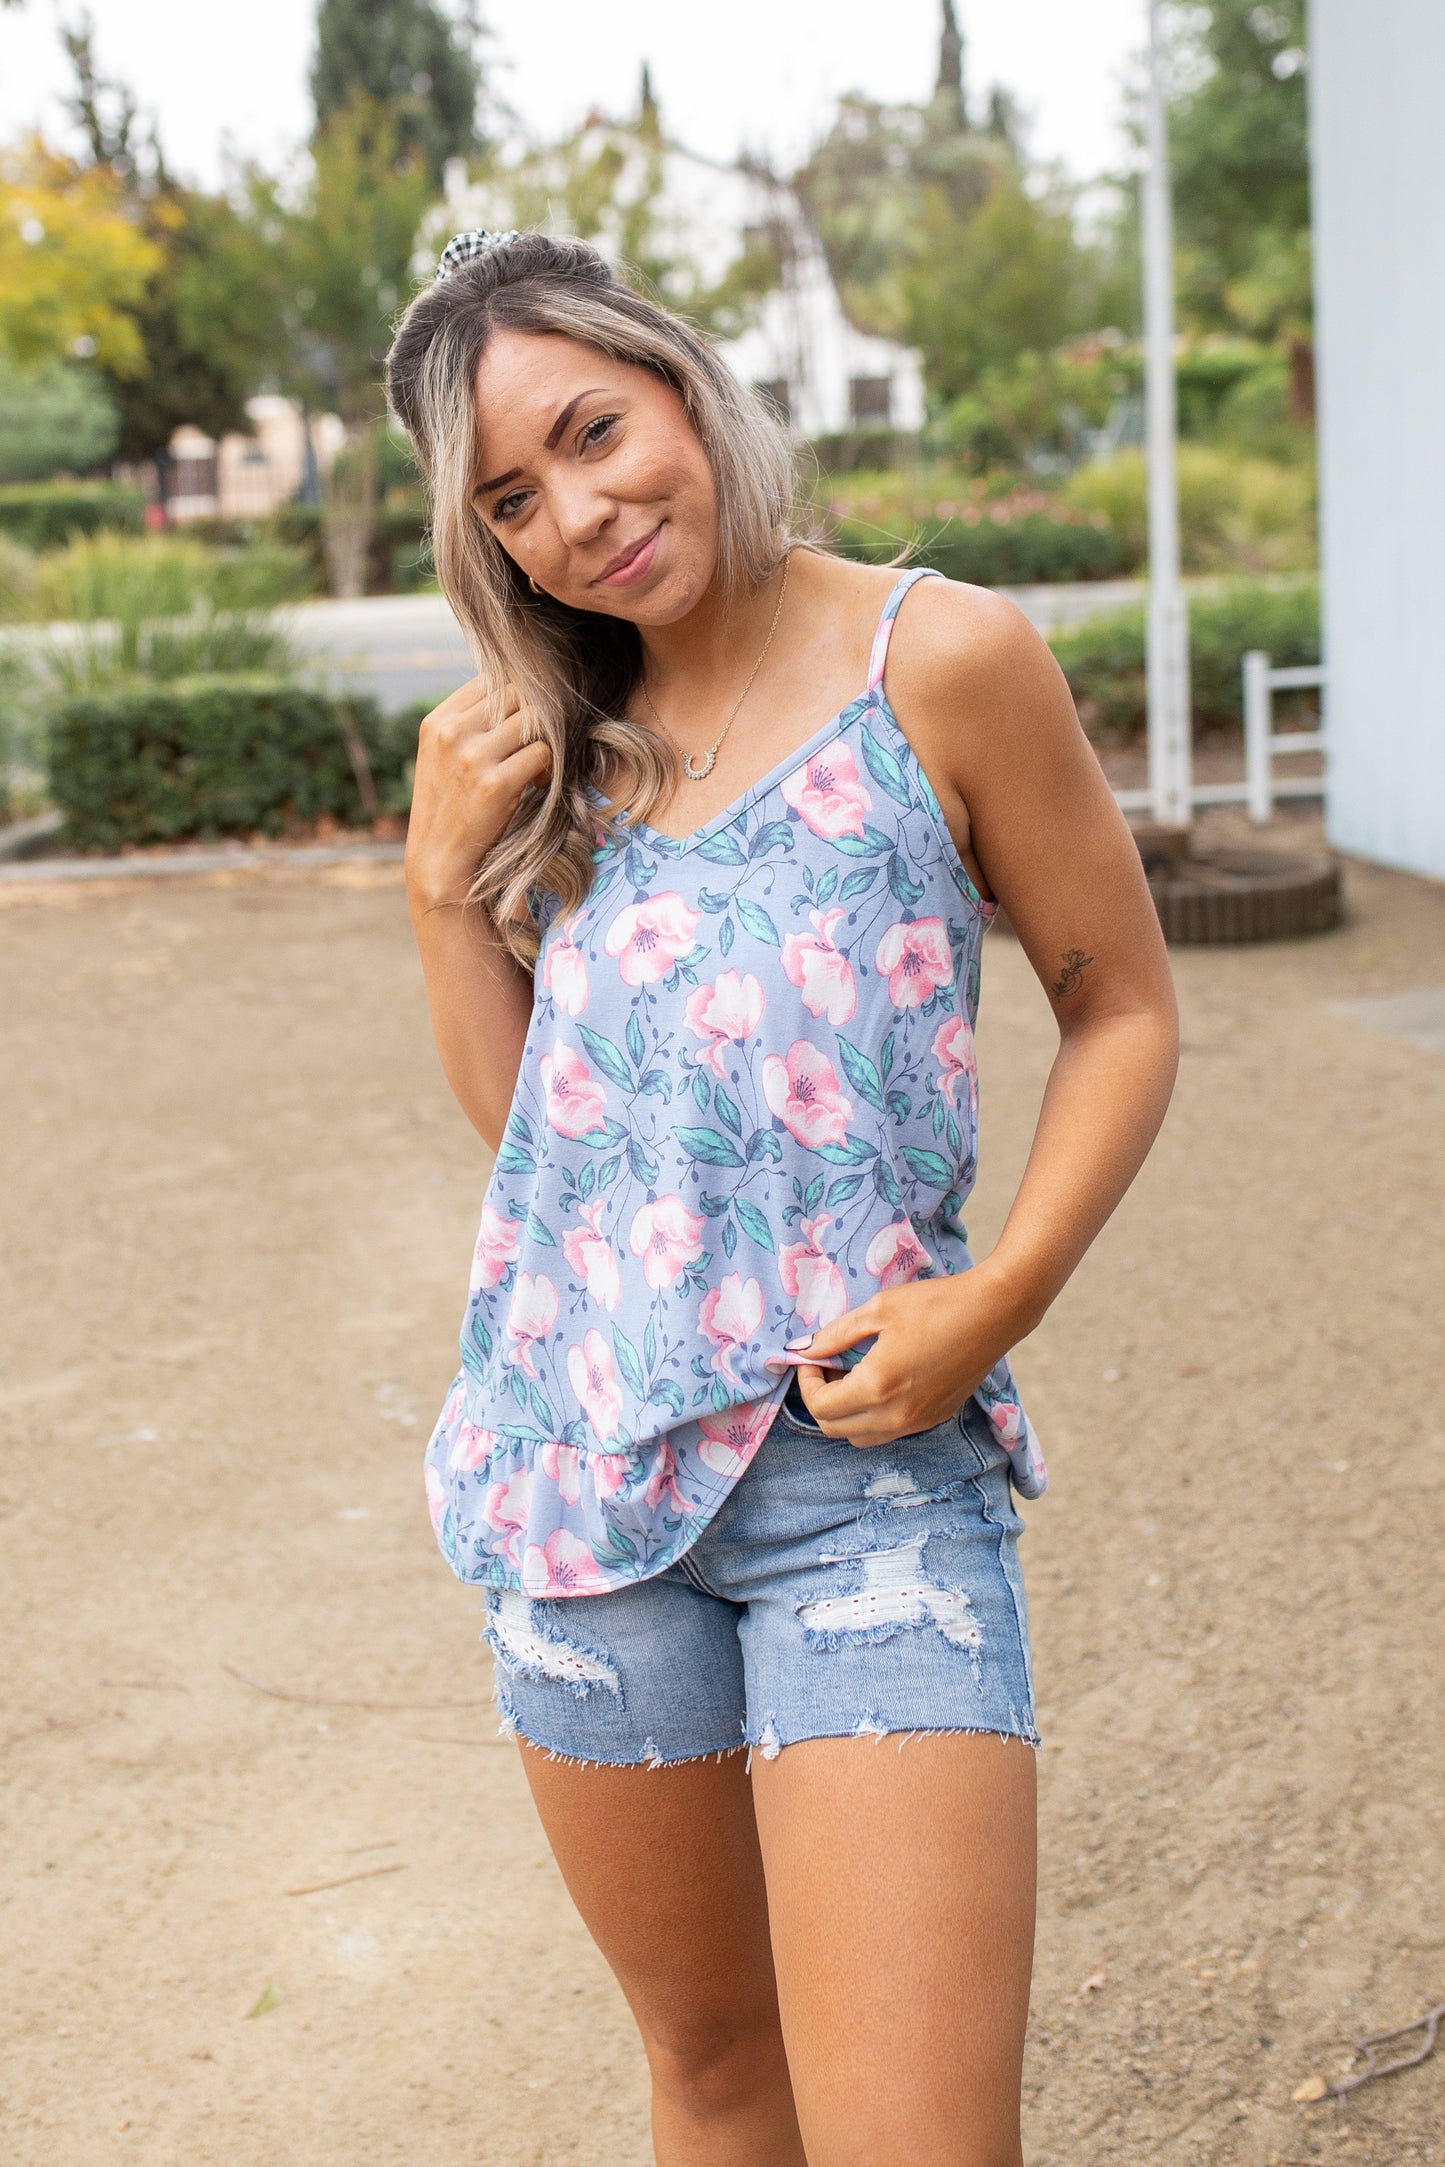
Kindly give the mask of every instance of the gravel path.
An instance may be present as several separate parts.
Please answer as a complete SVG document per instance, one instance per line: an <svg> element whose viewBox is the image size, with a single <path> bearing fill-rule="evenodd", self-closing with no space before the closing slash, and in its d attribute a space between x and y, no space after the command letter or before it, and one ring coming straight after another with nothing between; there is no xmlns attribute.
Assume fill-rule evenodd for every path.
<svg viewBox="0 0 1445 2167"><path fill-rule="evenodd" d="M267 2167L282 2158L317 2167L641 2167L647 2158L640 2060L619 1998L574 1918L535 1825L513 1748L494 1742L475 1602L433 1555L416 1463L447 1378L486 1163L436 1070L395 867L360 864L0 895L5 1253L0 1268L4 1677L3 1909L9 2050L0 2078L0 2152L9 2167ZM1442 1863L1445 1450L1440 1338L1445 1058L1385 1028L1412 1004L1343 1014L1336 1004L1445 985L1445 889L1356 866L1345 930L1304 946L1177 956L1187 1043L1175 1112L1134 1194L1019 1363L1055 1486L1027 1515L1042 1724L1044 1884L1028 2084L1029 2167L1267 2167L1270 2162L1445 2163L1445 2054L1334 2109L1289 2104L1301 2079L1338 2069L1342 2045L1445 1996ZM984 1181L973 1230L987 1241L1021 1163L1050 1050L1049 1014L1015 947L999 938L984 970Z"/></svg>

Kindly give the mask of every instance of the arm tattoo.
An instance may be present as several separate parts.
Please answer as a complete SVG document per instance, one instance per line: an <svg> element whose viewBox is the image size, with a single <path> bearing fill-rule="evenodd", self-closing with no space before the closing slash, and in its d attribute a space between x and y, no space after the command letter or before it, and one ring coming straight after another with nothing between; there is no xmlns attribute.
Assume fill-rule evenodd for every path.
<svg viewBox="0 0 1445 2167"><path fill-rule="evenodd" d="M1059 975L1051 989L1052 997L1060 999L1077 990L1082 980L1083 972L1094 959L1078 947L1073 947L1063 953Z"/></svg>

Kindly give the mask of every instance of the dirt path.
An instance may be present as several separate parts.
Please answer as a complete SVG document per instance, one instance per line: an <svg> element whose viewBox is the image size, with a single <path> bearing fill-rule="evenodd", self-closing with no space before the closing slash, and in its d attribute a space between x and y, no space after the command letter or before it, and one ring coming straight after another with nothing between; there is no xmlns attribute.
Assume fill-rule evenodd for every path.
<svg viewBox="0 0 1445 2167"><path fill-rule="evenodd" d="M0 917L4 1712L1 1938L7 1951L0 2152L8 2167L268 2167L281 2158L316 2167L640 2167L647 2157L640 2062L620 2000L573 1917L533 1820L513 1748L494 1743L474 1596L453 1585L431 1548L416 1464L451 1358L485 1163L436 1071L395 873L358 867L331 874L6 895ZM1445 981L1445 890L1357 868L1346 931L1300 948L1179 955L1187 1044L1177 1107L1144 1179L1020 1364L1056 1486L1027 1516L1044 1752L1044 1890L1028 2083L1029 2167L1445 2161L1445 2055L1334 2110L1290 2106L1290 2091L1350 2039L1445 1995L1442 1865L1445 1438L1439 1351L1445 1061L1340 1020L1332 1001ZM985 967L985 1185L974 1232L988 1238L1021 1162L1050 1047L1047 1010L1015 948L1000 939ZM224 1665L325 1704L268 1697Z"/></svg>

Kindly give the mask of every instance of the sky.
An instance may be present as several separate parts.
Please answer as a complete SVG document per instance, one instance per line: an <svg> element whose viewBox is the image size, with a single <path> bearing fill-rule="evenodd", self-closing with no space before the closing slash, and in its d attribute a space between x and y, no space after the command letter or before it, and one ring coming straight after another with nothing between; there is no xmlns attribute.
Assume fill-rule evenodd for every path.
<svg viewBox="0 0 1445 2167"><path fill-rule="evenodd" d="M768 152L780 164L797 159L824 128L837 95L856 88L887 102L926 96L937 68L938 0L726 0L722 6L670 0L481 0L494 83L526 128L555 134L594 107L620 115L634 109L642 61L648 60L668 132L694 149L725 158L744 147ZM171 167L206 185L220 180L226 148L274 167L306 136L312 13L300 0L88 0L101 68L130 80L143 109L155 112ZM1145 0L960 0L969 92L979 99L995 81L1009 88L1029 118L1032 150L1086 180L1119 163L1121 90L1144 34ZM0 141L38 126L54 138L64 133L56 97L68 80L56 25L83 12L78 0L26 0L0 11Z"/></svg>

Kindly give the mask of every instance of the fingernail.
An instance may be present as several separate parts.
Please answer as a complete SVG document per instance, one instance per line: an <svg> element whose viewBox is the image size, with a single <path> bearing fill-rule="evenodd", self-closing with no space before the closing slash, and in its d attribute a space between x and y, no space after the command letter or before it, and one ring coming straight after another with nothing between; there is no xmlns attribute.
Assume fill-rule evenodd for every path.
<svg viewBox="0 0 1445 2167"><path fill-rule="evenodd" d="M817 1334L808 1334L786 1343L785 1351L790 1352L801 1351L811 1346Z"/></svg>

